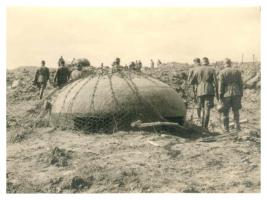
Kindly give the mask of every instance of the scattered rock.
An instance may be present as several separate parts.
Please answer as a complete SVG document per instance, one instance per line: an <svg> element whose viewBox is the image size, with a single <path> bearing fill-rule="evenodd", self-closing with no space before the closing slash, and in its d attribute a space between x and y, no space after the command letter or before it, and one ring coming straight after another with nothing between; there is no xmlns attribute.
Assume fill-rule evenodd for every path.
<svg viewBox="0 0 267 200"><path fill-rule="evenodd" d="M71 183L70 185L72 190L77 190L79 191L83 189L91 187L93 179L93 177L91 176L86 179L83 178L79 176L76 176L72 178Z"/></svg>
<svg viewBox="0 0 267 200"><path fill-rule="evenodd" d="M68 163L71 158L71 153L72 153L71 151L67 151L63 149L61 149L57 147L53 148L51 152L49 154L48 160L49 164L54 165L58 167L64 167L68 165L70 163Z"/></svg>
<svg viewBox="0 0 267 200"><path fill-rule="evenodd" d="M18 80L14 80L12 83L11 88L16 88L20 83L20 81Z"/></svg>

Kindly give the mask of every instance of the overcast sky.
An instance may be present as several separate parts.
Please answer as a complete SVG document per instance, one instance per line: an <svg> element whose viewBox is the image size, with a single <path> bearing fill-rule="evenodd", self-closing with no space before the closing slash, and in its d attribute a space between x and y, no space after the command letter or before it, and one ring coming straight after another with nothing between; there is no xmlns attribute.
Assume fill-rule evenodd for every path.
<svg viewBox="0 0 267 200"><path fill-rule="evenodd" d="M39 66L42 59L46 60L49 67L56 67L58 58L62 56L67 60L74 58L87 57L93 65L99 66L101 62L109 66L115 57L120 57L123 64L127 64L132 60L141 59L143 63L148 65L150 59L160 59L164 62L192 62L193 57L209 57L211 61L221 60L227 57L240 61L243 52L245 61L251 61L253 53L260 60L260 9L255 7L230 8L111 8L59 8L9 7L7 11L7 59L8 69L20 66Z"/></svg>

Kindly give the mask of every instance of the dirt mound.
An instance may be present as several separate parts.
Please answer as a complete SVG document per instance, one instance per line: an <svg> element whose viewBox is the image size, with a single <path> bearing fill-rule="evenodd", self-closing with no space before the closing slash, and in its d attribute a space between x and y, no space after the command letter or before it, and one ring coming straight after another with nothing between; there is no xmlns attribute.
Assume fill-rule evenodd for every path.
<svg viewBox="0 0 267 200"><path fill-rule="evenodd" d="M193 98L193 94L190 89L189 91L189 86L187 82L188 72L188 71L193 67L187 64L183 64L174 62L170 63L164 63L160 65L160 67L152 69L148 69L144 71L144 73L162 81L162 82L166 83L176 90L184 99L187 102L192 100Z"/></svg>
<svg viewBox="0 0 267 200"><path fill-rule="evenodd" d="M260 89L261 85L261 64L259 63L242 63L244 64L239 64L235 66L240 69L242 73L244 85L245 90L246 89Z"/></svg>

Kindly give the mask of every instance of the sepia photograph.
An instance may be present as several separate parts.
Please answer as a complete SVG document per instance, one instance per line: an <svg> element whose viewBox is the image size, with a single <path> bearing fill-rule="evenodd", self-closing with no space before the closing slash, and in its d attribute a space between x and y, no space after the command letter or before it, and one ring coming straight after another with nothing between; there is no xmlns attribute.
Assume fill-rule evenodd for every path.
<svg viewBox="0 0 267 200"><path fill-rule="evenodd" d="M261 193L261 6L175 7L140 7L18 6L7 6L6 11L6 182L6 194L23 193L85 193L89 194L102 193Z"/></svg>

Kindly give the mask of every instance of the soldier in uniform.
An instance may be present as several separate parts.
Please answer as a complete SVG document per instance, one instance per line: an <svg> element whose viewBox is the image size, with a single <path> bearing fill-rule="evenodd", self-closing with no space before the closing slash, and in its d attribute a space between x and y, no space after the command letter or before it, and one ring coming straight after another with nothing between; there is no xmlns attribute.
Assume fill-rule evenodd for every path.
<svg viewBox="0 0 267 200"><path fill-rule="evenodd" d="M58 61L58 66L64 66L65 65L65 61L62 56L61 56Z"/></svg>
<svg viewBox="0 0 267 200"><path fill-rule="evenodd" d="M210 111L214 106L214 97L215 95L218 100L218 90L216 73L214 68L210 66L209 65L209 61L207 57L204 57L202 60L203 65L195 69L192 78L191 83L196 85L197 89L196 88L198 109L202 110L201 122L202 120L202 127L207 129L208 127L210 116Z"/></svg>
<svg viewBox="0 0 267 200"><path fill-rule="evenodd" d="M113 66L113 70L114 72L118 71L122 71L123 67L123 66L120 65L120 58L116 58L112 65Z"/></svg>
<svg viewBox="0 0 267 200"><path fill-rule="evenodd" d="M194 74L194 70L195 70L199 67L201 66L201 62L200 58L195 58L193 61L194 65L193 63L194 68L189 71L188 75L188 79L187 79L189 84L192 85L193 90L194 98L195 103L197 103L197 87L196 82L192 82L192 79ZM198 107L197 110L197 114L199 119L201 119L201 107Z"/></svg>
<svg viewBox="0 0 267 200"><path fill-rule="evenodd" d="M140 59L138 62L138 64L136 70L137 71L139 71L140 72L142 68L142 63Z"/></svg>
<svg viewBox="0 0 267 200"><path fill-rule="evenodd" d="M135 63L136 62L132 61L129 66L130 71L131 70L134 70L135 68Z"/></svg>
<svg viewBox="0 0 267 200"><path fill-rule="evenodd" d="M229 115L230 109L232 109L234 118L235 126L236 130L240 131L239 112L239 111L242 107L241 103L241 99L243 95L243 85L241 73L239 70L235 69L232 68L232 63L230 59L226 58L224 63L225 67L226 68L222 70L219 75L219 97L221 102L223 106L223 120L224 128L226 132L229 132Z"/></svg>
<svg viewBox="0 0 267 200"><path fill-rule="evenodd" d="M58 88L62 88L68 81L70 77L70 73L69 69L65 66L65 63L61 63L61 67L60 65L56 72L54 79L54 85L60 87Z"/></svg>
<svg viewBox="0 0 267 200"><path fill-rule="evenodd" d="M43 59L41 62L41 67L36 71L35 78L33 82L34 85L38 85L37 86L39 89L39 95L40 99L42 99L45 88L46 88L47 82L49 79L50 73L48 67L45 66L45 62Z"/></svg>

